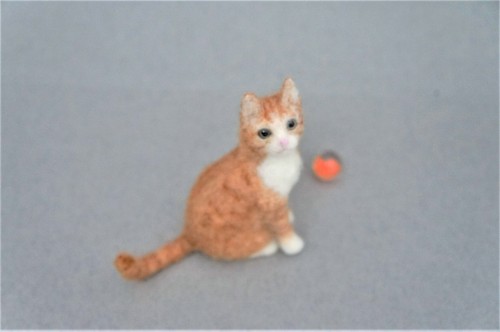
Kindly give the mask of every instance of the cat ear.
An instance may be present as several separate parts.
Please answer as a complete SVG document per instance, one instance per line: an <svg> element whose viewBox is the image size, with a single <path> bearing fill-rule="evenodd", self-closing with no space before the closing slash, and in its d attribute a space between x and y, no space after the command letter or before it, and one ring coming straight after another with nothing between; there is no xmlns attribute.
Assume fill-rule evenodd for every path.
<svg viewBox="0 0 500 332"><path fill-rule="evenodd" d="M255 94L252 93L248 93L243 96L241 103L241 115L242 119L246 119L254 117L259 113L260 109L260 102L258 98Z"/></svg>
<svg viewBox="0 0 500 332"><path fill-rule="evenodd" d="M299 93L295 85L295 84L291 78L287 78L284 82L281 89L282 95L281 101L284 106L292 107L298 105L300 102L300 98Z"/></svg>

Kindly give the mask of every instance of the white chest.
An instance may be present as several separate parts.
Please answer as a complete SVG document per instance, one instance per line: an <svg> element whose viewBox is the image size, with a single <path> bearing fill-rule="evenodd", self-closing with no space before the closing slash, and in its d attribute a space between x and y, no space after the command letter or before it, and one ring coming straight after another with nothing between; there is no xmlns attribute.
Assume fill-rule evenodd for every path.
<svg viewBox="0 0 500 332"><path fill-rule="evenodd" d="M264 184L271 189L286 197L288 196L293 186L295 185L299 178L302 166L302 161L300 155L296 149L282 154L267 156L258 167L257 171Z"/></svg>

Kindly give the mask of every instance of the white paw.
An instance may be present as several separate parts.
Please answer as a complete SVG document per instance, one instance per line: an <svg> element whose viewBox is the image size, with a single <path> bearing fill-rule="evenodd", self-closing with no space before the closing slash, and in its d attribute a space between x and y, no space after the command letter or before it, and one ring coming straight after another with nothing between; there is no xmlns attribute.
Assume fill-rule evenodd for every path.
<svg viewBox="0 0 500 332"><path fill-rule="evenodd" d="M288 214L289 223L294 223L294 215L292 211L290 210L289 209Z"/></svg>
<svg viewBox="0 0 500 332"><path fill-rule="evenodd" d="M304 246L304 241L295 233L293 233L293 234L283 239L280 239L280 246L284 253L288 255L293 255L297 254L301 252Z"/></svg>
<svg viewBox="0 0 500 332"><path fill-rule="evenodd" d="M272 241L262 249L256 253L250 256L250 258L254 258L266 256L270 256L274 254L278 251L278 244L274 241Z"/></svg>

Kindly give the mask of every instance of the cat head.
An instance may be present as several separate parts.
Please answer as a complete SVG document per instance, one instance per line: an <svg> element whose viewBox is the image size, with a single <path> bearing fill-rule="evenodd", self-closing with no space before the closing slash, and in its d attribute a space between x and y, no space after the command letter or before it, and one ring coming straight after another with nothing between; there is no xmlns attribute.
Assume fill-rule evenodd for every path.
<svg viewBox="0 0 500 332"><path fill-rule="evenodd" d="M240 123L240 144L245 146L262 155L277 155L282 154L297 148L299 141L304 129L301 102L298 91L292 79L288 78L284 82L279 92L271 96L259 98L254 93L248 93L244 95L241 102Z"/></svg>

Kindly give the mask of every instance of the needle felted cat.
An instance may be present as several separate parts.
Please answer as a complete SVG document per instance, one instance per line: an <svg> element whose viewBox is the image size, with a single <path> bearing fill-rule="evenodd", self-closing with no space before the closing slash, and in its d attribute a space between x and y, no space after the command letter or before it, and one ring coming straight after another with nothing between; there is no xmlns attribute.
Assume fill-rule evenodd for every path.
<svg viewBox="0 0 500 332"><path fill-rule="evenodd" d="M285 253L291 255L299 253L303 249L304 241L294 232L293 215L288 205L288 196L292 188L299 179L302 163L297 147L304 128L300 96L291 78L285 80L280 91L271 96L260 98L251 93L244 94L241 103L239 145L226 155L205 169L200 175L191 191L186 207L184 228L180 236L157 250L139 258L123 253L117 256L114 264L122 276L128 279L138 280L146 278L175 262L192 252L199 251L215 259L233 260L273 255L279 248Z"/></svg>

